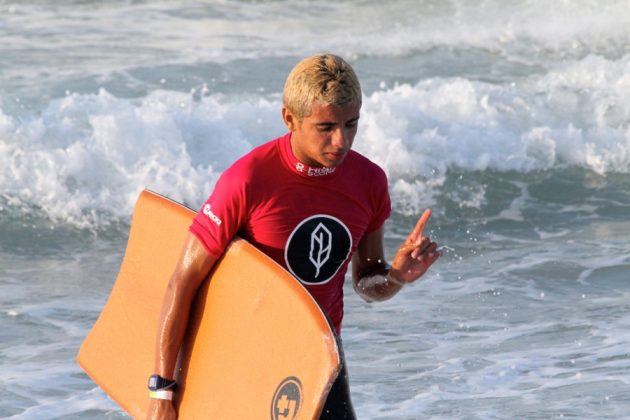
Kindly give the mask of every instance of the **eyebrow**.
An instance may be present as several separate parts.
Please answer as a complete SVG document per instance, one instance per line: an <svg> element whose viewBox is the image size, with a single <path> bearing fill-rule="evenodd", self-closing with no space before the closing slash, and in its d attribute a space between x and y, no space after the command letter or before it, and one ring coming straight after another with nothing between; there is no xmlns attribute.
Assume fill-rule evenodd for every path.
<svg viewBox="0 0 630 420"><path fill-rule="evenodd" d="M321 127L328 127L336 125L336 122L324 121L323 122L319 122L315 124L316 126ZM346 122L346 124L351 123L357 122L360 118L360 116L358 116L356 117L351 119Z"/></svg>

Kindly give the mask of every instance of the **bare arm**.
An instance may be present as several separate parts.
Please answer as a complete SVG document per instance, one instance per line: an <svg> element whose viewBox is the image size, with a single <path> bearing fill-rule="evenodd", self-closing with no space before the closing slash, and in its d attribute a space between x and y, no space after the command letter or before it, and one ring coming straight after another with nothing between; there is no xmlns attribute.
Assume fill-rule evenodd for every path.
<svg viewBox="0 0 630 420"><path fill-rule="evenodd" d="M353 257L353 285L355 290L365 301L382 301L390 298L400 291L404 285L415 281L423 275L426 271L441 255L437 248L437 244L431 241L429 237L423 235L423 231L431 215L431 211L427 209L419 219L414 229L398 249L390 268L385 260L383 248L383 227L364 236L358 246L357 251Z"/></svg>
<svg viewBox="0 0 630 420"><path fill-rule="evenodd" d="M154 373L166 378L173 378L177 357L187 328L192 302L199 287L208 276L217 259L209 255L199 240L193 235L189 233L184 244L182 253L167 286L158 323L157 339L156 343ZM148 418L152 419L177 418L171 401L152 399L149 408Z"/></svg>
<svg viewBox="0 0 630 420"><path fill-rule="evenodd" d="M383 247L383 227L369 233L362 238L354 255L352 261L352 270L353 286L355 290L364 300L369 302L376 301L383 301L388 299L395 295L403 287L400 285L385 279L390 269L385 259Z"/></svg>

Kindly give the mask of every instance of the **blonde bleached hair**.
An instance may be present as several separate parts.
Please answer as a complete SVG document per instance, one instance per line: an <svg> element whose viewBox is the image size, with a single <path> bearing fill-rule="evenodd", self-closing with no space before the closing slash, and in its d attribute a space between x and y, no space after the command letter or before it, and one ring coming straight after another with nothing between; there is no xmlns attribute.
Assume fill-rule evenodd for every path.
<svg viewBox="0 0 630 420"><path fill-rule="evenodd" d="M321 53L306 58L299 62L290 72L285 83L283 94L283 105L299 120L309 116L312 110L312 105L316 100L323 105L334 105L342 107L354 101L361 101L361 88L357 77L351 66L339 56L326 53Z"/></svg>

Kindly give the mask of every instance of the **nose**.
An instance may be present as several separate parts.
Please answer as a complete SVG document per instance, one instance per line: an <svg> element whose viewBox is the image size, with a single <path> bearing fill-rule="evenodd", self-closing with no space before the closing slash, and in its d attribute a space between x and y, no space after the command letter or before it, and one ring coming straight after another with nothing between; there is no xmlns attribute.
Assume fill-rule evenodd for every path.
<svg viewBox="0 0 630 420"><path fill-rule="evenodd" d="M350 146L350 138L349 134L345 129L341 128L337 128L333 133L331 142L334 147L339 150L346 149Z"/></svg>

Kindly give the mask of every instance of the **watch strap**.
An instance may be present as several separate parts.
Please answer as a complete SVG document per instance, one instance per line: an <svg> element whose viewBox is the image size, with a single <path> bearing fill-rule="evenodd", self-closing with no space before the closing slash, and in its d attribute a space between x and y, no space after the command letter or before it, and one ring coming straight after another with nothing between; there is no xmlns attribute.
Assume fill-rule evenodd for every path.
<svg viewBox="0 0 630 420"><path fill-rule="evenodd" d="M173 391L176 386L176 381L174 380L161 377L160 375L155 374L149 377L148 386L149 390L152 391L168 390Z"/></svg>
<svg viewBox="0 0 630 420"><path fill-rule="evenodd" d="M170 390L166 390L162 389L162 390L153 391L149 391L149 397L152 399L173 400L173 391L169 389Z"/></svg>

